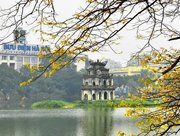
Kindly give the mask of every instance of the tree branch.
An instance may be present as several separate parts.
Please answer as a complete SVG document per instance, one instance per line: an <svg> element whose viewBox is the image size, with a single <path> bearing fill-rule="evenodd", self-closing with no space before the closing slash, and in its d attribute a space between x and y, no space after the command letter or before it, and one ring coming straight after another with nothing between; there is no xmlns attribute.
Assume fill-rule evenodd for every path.
<svg viewBox="0 0 180 136"><path fill-rule="evenodd" d="M180 55L176 60L169 68L162 72L163 75L167 73L173 69L179 62L180 60Z"/></svg>

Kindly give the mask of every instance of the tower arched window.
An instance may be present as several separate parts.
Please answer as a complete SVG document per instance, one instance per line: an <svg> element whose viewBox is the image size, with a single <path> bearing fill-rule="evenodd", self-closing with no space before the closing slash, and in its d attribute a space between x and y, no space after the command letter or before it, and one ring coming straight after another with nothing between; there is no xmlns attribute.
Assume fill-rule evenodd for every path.
<svg viewBox="0 0 180 136"><path fill-rule="evenodd" d="M84 96L84 100L87 101L88 99L88 95L86 93Z"/></svg>
<svg viewBox="0 0 180 136"><path fill-rule="evenodd" d="M103 85L106 86L106 81L105 79Z"/></svg>
<svg viewBox="0 0 180 136"><path fill-rule="evenodd" d="M101 100L101 92L99 92L99 100Z"/></svg>
<svg viewBox="0 0 180 136"><path fill-rule="evenodd" d="M93 82L93 86L95 86L96 85L94 80Z"/></svg>
<svg viewBox="0 0 180 136"><path fill-rule="evenodd" d="M96 100L96 95L94 93L92 96L92 100Z"/></svg>
<svg viewBox="0 0 180 136"><path fill-rule="evenodd" d="M107 92L104 92L104 100L107 100Z"/></svg>

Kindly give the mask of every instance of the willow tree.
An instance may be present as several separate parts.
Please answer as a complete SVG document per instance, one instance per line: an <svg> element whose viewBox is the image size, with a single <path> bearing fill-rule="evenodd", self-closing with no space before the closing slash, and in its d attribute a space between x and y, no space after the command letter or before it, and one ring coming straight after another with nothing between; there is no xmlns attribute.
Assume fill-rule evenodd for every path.
<svg viewBox="0 0 180 136"><path fill-rule="evenodd" d="M180 3L179 0L86 0L86 7L79 12L75 13L72 17L66 20L59 20L58 15L56 12L55 0L19 0L16 4L6 9L1 9L0 16L3 21L0 30L4 31L9 30L6 36L1 40L3 40L10 36L12 31L23 24L32 25L37 33L40 33L42 42L49 42L53 49L43 49L39 55L42 58L48 58L48 64L37 67L38 68L31 67L32 72L38 71L38 75L35 76L27 82L21 83L24 85L42 76L50 76L54 73L70 63L79 55L85 52L94 52L98 51L105 46L112 46L121 40L119 36L125 28L130 28L136 31L136 38L146 40L146 43L138 53L139 53L148 47L154 48L152 40L159 37L164 36L170 41L180 39L180 33L177 27L173 25L173 24L178 22L180 13L179 8ZM158 56L156 52L155 54L161 59L155 63L161 63L161 60L166 60L165 67L161 69L162 76L159 77L156 82L162 81L165 86L172 85L172 87L169 91L177 95L176 99L169 105L175 104L177 98L177 106L179 106L179 83L174 84L175 81L170 79L173 78L179 80L176 74L179 74L179 66L180 54L178 49L175 57L170 60L162 56L167 55L173 56L170 50L168 54L163 53ZM169 103L170 93L162 94L164 93L159 93L163 97L168 98L162 101ZM180 122L173 122L173 119L170 126L178 126ZM170 115L163 112L164 108L160 108L160 114L165 114L169 117ZM171 114L178 118L179 118L179 111ZM167 125L170 123L163 120L158 123L164 123ZM148 85L146 90L151 90L153 86ZM145 59L151 60L154 59L146 56ZM172 129L169 129L160 135L167 133ZM163 88L156 88L155 90L163 90ZM155 127L150 123L149 128ZM161 96L157 95L160 100ZM165 109L169 109L167 105ZM149 129L150 131L154 129Z"/></svg>

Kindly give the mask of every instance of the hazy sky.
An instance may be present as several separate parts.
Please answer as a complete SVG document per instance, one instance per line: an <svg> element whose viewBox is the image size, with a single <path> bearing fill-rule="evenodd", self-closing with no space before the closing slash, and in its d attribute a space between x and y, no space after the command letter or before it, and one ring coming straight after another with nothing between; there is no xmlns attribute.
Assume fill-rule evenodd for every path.
<svg viewBox="0 0 180 136"><path fill-rule="evenodd" d="M144 44L145 42L142 40L137 40L134 32L131 32L127 30L125 30L120 34L122 37L122 38L120 42L117 46L113 46L114 50L115 50L118 52L123 52L120 54L116 54L108 48L103 51L104 52L94 53L93 54L91 53L89 54L89 58L94 59L112 59L116 61L121 62L123 66L126 64L127 60L129 60L130 56L130 54L134 53L140 49ZM56 10L61 19L63 20L69 17L76 12L78 12L85 4L85 0L54 0L56 1L55 6L57 10ZM153 44L156 46L154 47L161 48L159 47L169 48L171 45L172 47L180 49L179 41L176 41L168 42L167 39L160 38L155 40L154 39ZM30 33L27 37L28 43L34 44L39 43L38 38L32 34ZM16 1L14 0L0 0L1 4L0 5L1 8L8 7L13 3ZM19 0L15 0L17 1Z"/></svg>

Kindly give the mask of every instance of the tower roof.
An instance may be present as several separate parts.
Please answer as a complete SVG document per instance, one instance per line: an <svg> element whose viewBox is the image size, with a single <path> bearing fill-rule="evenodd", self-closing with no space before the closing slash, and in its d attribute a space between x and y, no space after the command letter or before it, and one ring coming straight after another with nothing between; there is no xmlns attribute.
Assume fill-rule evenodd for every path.
<svg viewBox="0 0 180 136"><path fill-rule="evenodd" d="M107 64L106 60L105 62L100 62L99 59L98 60L94 62L90 61L90 63L89 61L90 65L94 66L97 65L101 66L105 66Z"/></svg>

